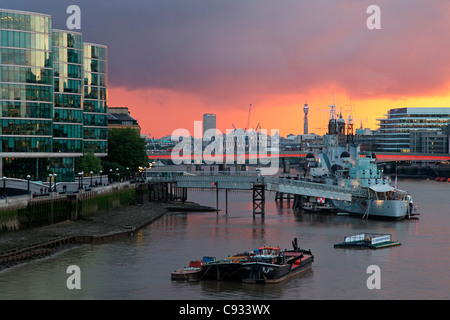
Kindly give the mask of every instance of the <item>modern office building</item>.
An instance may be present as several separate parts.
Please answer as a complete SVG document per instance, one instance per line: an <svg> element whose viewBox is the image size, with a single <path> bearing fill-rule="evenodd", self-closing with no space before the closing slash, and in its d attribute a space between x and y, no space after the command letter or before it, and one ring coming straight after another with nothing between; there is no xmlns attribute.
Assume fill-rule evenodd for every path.
<svg viewBox="0 0 450 320"><path fill-rule="evenodd" d="M411 152L411 141L417 141L417 134L413 140L411 140L410 134L419 132L436 133L442 131L450 122L450 108L399 108L395 109L390 109L387 114L386 118L378 119L380 128L377 131L377 150L388 152Z"/></svg>
<svg viewBox="0 0 450 320"><path fill-rule="evenodd" d="M84 43L84 152L92 152L98 156L107 156L107 133L108 129L107 110L107 47L102 45L89 43Z"/></svg>
<svg viewBox="0 0 450 320"><path fill-rule="evenodd" d="M106 87L107 83L107 48L98 44L94 50L92 45L83 43L82 33L53 29L51 16L46 14L0 9L0 104L1 108L0 121L0 175L15 178L25 178L29 175L35 181L47 181L49 174L57 174L57 181L70 181L74 179L75 158L81 156L86 152L92 150L99 156L107 155ZM97 90L102 89L96 98L102 104L95 111L96 117L85 116L85 86L87 79L101 78L103 82L99 84ZM91 127L97 128L95 139L88 138L84 133ZM100 148L92 148L91 140L99 141ZM91 99L86 99L88 107L86 113L90 112ZM97 59L92 56L96 53L102 56ZM100 65L96 71L95 65ZM102 60L97 64L95 60Z"/></svg>
<svg viewBox="0 0 450 320"><path fill-rule="evenodd" d="M425 130L411 131L410 134L410 142L411 152L418 153L428 153L443 154L450 153L450 125L446 125L438 131L429 131Z"/></svg>
<svg viewBox="0 0 450 320"><path fill-rule="evenodd" d="M205 135L205 132L210 129L216 129L216 115L214 114L204 114L203 117L203 135Z"/></svg>
<svg viewBox="0 0 450 320"><path fill-rule="evenodd" d="M60 176L61 181L71 181L74 177L73 169L75 164L75 158L83 155L83 47L83 42L82 35L76 32L59 30L53 30L52 34L53 46L54 101L53 134L53 153L58 153L58 156L50 158L50 170Z"/></svg>

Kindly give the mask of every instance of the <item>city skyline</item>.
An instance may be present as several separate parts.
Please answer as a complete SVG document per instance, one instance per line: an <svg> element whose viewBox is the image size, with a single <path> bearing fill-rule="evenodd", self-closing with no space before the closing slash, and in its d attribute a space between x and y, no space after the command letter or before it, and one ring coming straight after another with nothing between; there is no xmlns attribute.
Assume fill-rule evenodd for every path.
<svg viewBox="0 0 450 320"><path fill-rule="evenodd" d="M351 111L356 128L362 122L364 127L377 128L376 123L390 108L413 107L446 107L450 105L447 56L450 48L443 40L450 29L450 3L438 0L424 6L422 1L376 1L381 10L381 30L369 30L365 24L370 15L365 12L371 1L269 1L145 1L66 1L44 0L38 2L23 0L15 3L2 1L0 8L47 13L52 15L55 29L66 29L67 7L73 3L81 8L81 31L86 41L102 42L109 47L109 67L108 106L113 107L128 107L141 126L142 132L157 137L168 135L177 128L192 130L195 121L200 121L204 113L217 114L217 128L223 130L246 126L249 104L253 104L249 128L259 125L265 129L279 129L281 136L303 133L303 106L306 100L309 106L309 132L323 134L326 130L329 106L335 102L337 112L342 112L346 120Z"/></svg>

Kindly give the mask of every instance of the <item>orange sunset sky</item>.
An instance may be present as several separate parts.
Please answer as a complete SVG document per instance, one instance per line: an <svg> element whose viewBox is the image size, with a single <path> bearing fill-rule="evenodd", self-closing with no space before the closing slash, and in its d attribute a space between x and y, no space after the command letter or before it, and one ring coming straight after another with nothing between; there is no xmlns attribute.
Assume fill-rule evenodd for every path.
<svg viewBox="0 0 450 320"><path fill-rule="evenodd" d="M54 28L65 29L67 15L65 10L69 4L77 4L81 9L81 31L85 41L108 45L109 75L108 103L110 107L126 106L138 121L144 133L158 138L172 133L175 129L184 128L192 132L194 121L200 121L204 112L217 114L217 128L223 130L246 126L249 107L252 103L250 127L255 128L259 122L264 129L279 129L282 136L303 133L303 103L309 103L309 131L323 135L328 119L328 106L334 103L347 119L351 109L355 125L377 129L377 118L383 117L389 108L410 107L450 107L450 1L446 0L369 0L162 0L94 1L21 0L15 2L9 1L9 9L44 12L52 15ZM366 11L370 5L379 5L381 30L368 30L366 23L371 14Z"/></svg>

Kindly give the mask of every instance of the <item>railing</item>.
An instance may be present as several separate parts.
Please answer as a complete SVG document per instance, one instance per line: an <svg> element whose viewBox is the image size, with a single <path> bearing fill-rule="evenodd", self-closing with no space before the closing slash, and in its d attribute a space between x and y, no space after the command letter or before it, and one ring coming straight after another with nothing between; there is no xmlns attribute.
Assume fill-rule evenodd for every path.
<svg viewBox="0 0 450 320"><path fill-rule="evenodd" d="M285 179L277 177L265 177L264 180L267 183L278 185L290 186L295 187L299 187L318 190L321 191L328 191L332 192L345 194L349 194L356 197L368 197L368 191L360 188L356 189L343 187L334 185L330 185L299 180L289 179Z"/></svg>
<svg viewBox="0 0 450 320"><path fill-rule="evenodd" d="M240 189L251 190L254 184L266 184L267 190L272 191L288 193L308 195L317 194L317 196L321 196L339 198L350 200L353 197L368 197L367 190L359 189L347 188L340 186L317 183L299 180L289 179L274 176L246 175L236 175L222 174L215 174L189 175L173 177L176 181L178 187L195 188L208 188L231 189ZM304 193L305 189L309 192L306 194Z"/></svg>
<svg viewBox="0 0 450 320"><path fill-rule="evenodd" d="M254 183L255 184L260 184L264 183L264 179L262 176L252 175L216 175L181 176L175 177L178 187L197 188L210 188L231 189L251 190Z"/></svg>

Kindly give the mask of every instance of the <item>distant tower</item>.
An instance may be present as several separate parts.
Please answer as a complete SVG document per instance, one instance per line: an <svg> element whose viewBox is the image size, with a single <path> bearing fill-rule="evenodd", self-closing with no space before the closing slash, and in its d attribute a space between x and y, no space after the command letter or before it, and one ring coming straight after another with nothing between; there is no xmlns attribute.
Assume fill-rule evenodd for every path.
<svg viewBox="0 0 450 320"><path fill-rule="evenodd" d="M212 129L216 130L216 115L214 114L204 114L203 117L203 136L205 136L205 132L210 129ZM215 132L214 133L215 135Z"/></svg>
<svg viewBox="0 0 450 320"><path fill-rule="evenodd" d="M303 108L304 114L304 134L308 134L308 114L309 108L307 103L305 103Z"/></svg>

